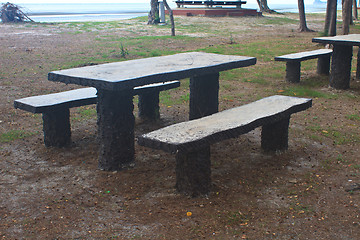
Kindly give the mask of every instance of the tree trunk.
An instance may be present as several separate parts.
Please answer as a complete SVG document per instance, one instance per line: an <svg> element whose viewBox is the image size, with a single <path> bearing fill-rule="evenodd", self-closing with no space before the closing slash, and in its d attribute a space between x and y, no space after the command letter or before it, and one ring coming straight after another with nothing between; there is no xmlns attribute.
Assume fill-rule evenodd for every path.
<svg viewBox="0 0 360 240"><path fill-rule="evenodd" d="M353 3L353 0L350 0L350 25L354 25L353 16L353 5L352 7Z"/></svg>
<svg viewBox="0 0 360 240"><path fill-rule="evenodd" d="M304 0L298 0L299 15L300 21L300 25L298 30L301 32L311 32L314 30L310 30L307 26L306 21L305 11Z"/></svg>
<svg viewBox="0 0 360 240"><path fill-rule="evenodd" d="M337 0L330 0L331 2L330 17L330 21L328 33L328 36L336 36L336 32L337 18Z"/></svg>
<svg viewBox="0 0 360 240"><path fill-rule="evenodd" d="M332 2L337 0L328 0L327 3L326 13L324 29L324 34L327 35L328 35L330 24L332 11L331 8L333 3Z"/></svg>
<svg viewBox="0 0 360 240"><path fill-rule="evenodd" d="M267 0L257 0L257 2L259 6L260 11L263 12L271 13L275 13L277 12L273 10L268 7L268 5Z"/></svg>
<svg viewBox="0 0 360 240"><path fill-rule="evenodd" d="M352 0L345 0L343 1L342 12L343 23L342 30L342 34L345 35L349 34L350 28L349 30L351 15L351 10Z"/></svg>
<svg viewBox="0 0 360 240"><path fill-rule="evenodd" d="M357 1L355 0L353 0L353 18L356 20L358 20L358 16L357 5Z"/></svg>
<svg viewBox="0 0 360 240"><path fill-rule="evenodd" d="M171 23L171 36L175 36L175 24L173 15L173 11L172 10L168 4L166 0L163 0L163 2L167 10L168 10Z"/></svg>
<svg viewBox="0 0 360 240"><path fill-rule="evenodd" d="M158 0L151 0L150 5L151 5L151 9L148 15L148 24L154 25L152 24L158 24L160 22L159 13L159 7Z"/></svg>

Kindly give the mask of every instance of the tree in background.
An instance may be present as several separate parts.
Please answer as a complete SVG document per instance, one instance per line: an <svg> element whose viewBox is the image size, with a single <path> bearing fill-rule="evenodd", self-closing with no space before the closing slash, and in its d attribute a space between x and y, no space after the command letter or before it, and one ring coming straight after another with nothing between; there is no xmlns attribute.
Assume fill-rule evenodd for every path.
<svg viewBox="0 0 360 240"><path fill-rule="evenodd" d="M355 0L353 0L353 16L355 20L358 20L358 16L357 5L357 1Z"/></svg>
<svg viewBox="0 0 360 240"><path fill-rule="evenodd" d="M343 0L342 7L342 17L343 21L342 30L342 34L345 35L349 34L349 28L351 20L352 14L351 12L352 8L352 0Z"/></svg>
<svg viewBox="0 0 360 240"><path fill-rule="evenodd" d="M305 11L304 0L298 0L299 17L300 19L300 25L298 30L301 32L313 32L313 30L312 30L307 27L306 20Z"/></svg>
<svg viewBox="0 0 360 240"><path fill-rule="evenodd" d="M171 24L171 36L175 36L175 24L173 14L173 12L169 5L168 6L167 0L163 0L163 2L167 10L168 10Z"/></svg>
<svg viewBox="0 0 360 240"><path fill-rule="evenodd" d="M148 24L154 25L152 24L158 24L160 22L159 13L159 5L158 0L151 0L150 4L151 8L149 13L148 16Z"/></svg>
<svg viewBox="0 0 360 240"><path fill-rule="evenodd" d="M151 9L148 15L148 24L150 24L152 25L160 23L159 4L158 0L151 0L150 3ZM174 36L175 36L175 23L172 10L168 4L166 0L163 0L163 3L169 13L171 25L171 35Z"/></svg>
<svg viewBox="0 0 360 240"><path fill-rule="evenodd" d="M325 20L324 31L324 35L329 36L334 36L336 35L337 9L337 0L328 0L327 3L326 15Z"/></svg>
<svg viewBox="0 0 360 240"><path fill-rule="evenodd" d="M257 2L259 6L259 8L261 12L275 13L277 12L273 10L268 7L268 5L267 0L257 0Z"/></svg>

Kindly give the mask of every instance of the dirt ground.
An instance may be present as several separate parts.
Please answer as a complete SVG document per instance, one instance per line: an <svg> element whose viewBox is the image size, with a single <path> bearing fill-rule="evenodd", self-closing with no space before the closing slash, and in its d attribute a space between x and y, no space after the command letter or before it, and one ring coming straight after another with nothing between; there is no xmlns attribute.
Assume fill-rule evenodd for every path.
<svg viewBox="0 0 360 240"><path fill-rule="evenodd" d="M118 172L106 172L97 170L98 145L96 141L96 116L80 117L79 109L72 109L72 145L67 148L46 148L43 143L41 116L13 109L13 101L18 98L66 90L78 87L47 81L47 73L52 70L59 69L82 53L86 54L97 37L110 34L109 29L79 32L65 24L55 25L35 24L0 24L0 133L2 137L0 148L0 239L336 239L353 240L360 239L360 192L358 188L360 181L359 137L360 129L359 108L360 84L358 80L352 79L350 90L338 91L327 88L327 77L317 77L312 70L302 72L302 78L312 78L323 83L317 90L327 94L336 94L336 98L315 98L312 109L293 115L290 125L289 151L273 154L263 153L260 147L260 128L238 138L221 142L211 147L212 174L213 187L210 196L193 199L175 192L175 164L173 155L136 145L136 164L134 168ZM296 33L297 24L257 26L257 18L219 18L183 17L182 22L201 23L205 21L235 29L240 33L233 35L236 41L250 42L266 37L293 38L301 37L311 45L311 39L318 33ZM238 82L237 91L245 98L232 100L221 99L219 108L224 109L246 103L269 94L269 89L282 89L288 84L280 77L264 92L264 86L247 82ZM189 106L185 103L171 106L161 105L161 121L154 123L141 122L137 118L136 135L176 122L187 120ZM123 28L111 29L111 34L119 36L168 35L168 28L156 28L131 20L126 20ZM225 43L230 37L213 34L192 43L172 42L171 48L187 51ZM322 22L310 18L309 26L319 32L322 28ZM4 137L11 133L23 134L21 138L7 141ZM181 35L202 36L202 32L188 32L184 30L177 33ZM182 94L185 88L171 91L172 98ZM220 88L220 95L224 96L233 89L229 88ZM88 106L81 109L94 111L95 106ZM256 65L273 64L259 61ZM248 71L257 71L255 66Z"/></svg>

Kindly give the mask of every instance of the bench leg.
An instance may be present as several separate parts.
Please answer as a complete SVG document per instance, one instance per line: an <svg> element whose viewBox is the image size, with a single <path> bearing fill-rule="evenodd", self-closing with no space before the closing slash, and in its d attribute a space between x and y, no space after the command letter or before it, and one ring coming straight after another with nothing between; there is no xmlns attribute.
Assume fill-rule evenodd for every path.
<svg viewBox="0 0 360 240"><path fill-rule="evenodd" d="M211 174L210 151L210 145L197 151L189 152L182 151L178 151L176 155L176 188L179 192L195 197L201 195L205 195L210 192L211 182Z"/></svg>
<svg viewBox="0 0 360 240"><path fill-rule="evenodd" d="M268 151L287 150L288 148L288 130L289 126L290 116L287 117L276 122L271 124L265 125L262 127L261 142L261 146L263 150Z"/></svg>
<svg viewBox="0 0 360 240"><path fill-rule="evenodd" d="M128 166L134 162L134 156L135 152L134 143L134 132L135 118L133 114L133 93L130 91L111 91L98 89L98 102L97 106L98 122L98 138L100 147L99 154L99 160L98 165L99 169L109 171L120 170Z"/></svg>
<svg viewBox="0 0 360 240"><path fill-rule="evenodd" d="M143 119L149 120L153 120L154 121L159 119L160 118L159 105L159 91L154 90L152 91L148 91L147 93L139 94L139 100L138 104L139 112L139 117Z"/></svg>
<svg viewBox="0 0 360 240"><path fill-rule="evenodd" d="M329 75L330 69L330 62L331 56L323 56L325 57L320 57L318 58L317 73L321 75Z"/></svg>
<svg viewBox="0 0 360 240"><path fill-rule="evenodd" d="M189 119L191 120L199 118L210 115L214 113L218 112L218 107L219 103L218 99L219 93L219 73L214 73L216 74L211 74L199 76L191 77L190 80L190 106Z"/></svg>
<svg viewBox="0 0 360 240"><path fill-rule="evenodd" d="M352 46L334 45L331 65L330 86L336 89L348 89L350 86L351 65L353 48Z"/></svg>
<svg viewBox="0 0 360 240"><path fill-rule="evenodd" d="M44 142L46 147L63 147L69 145L71 142L71 137L70 116L70 112L68 108L67 108L52 112L45 112L42 114L43 122Z"/></svg>
<svg viewBox="0 0 360 240"><path fill-rule="evenodd" d="M300 75L301 63L299 62L286 62L286 81L287 81L291 83L299 83L300 81Z"/></svg>

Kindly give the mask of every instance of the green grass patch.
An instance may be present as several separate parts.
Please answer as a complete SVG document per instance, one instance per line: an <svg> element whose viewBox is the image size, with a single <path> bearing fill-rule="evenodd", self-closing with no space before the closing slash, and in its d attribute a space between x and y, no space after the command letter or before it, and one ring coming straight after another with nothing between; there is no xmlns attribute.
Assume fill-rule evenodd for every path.
<svg viewBox="0 0 360 240"><path fill-rule="evenodd" d="M232 226L247 225L249 221L248 217L240 212L229 212L227 218L227 225Z"/></svg>
<svg viewBox="0 0 360 240"><path fill-rule="evenodd" d="M281 94L291 96L303 97L318 98L333 99L337 97L337 95L335 94L326 93L316 90L309 88L305 86L292 86L281 90Z"/></svg>
<svg viewBox="0 0 360 240"><path fill-rule="evenodd" d="M341 145L349 143L355 143L360 141L360 137L356 134L349 132L343 132L337 129L331 128L329 128L325 129L318 125L313 125L306 128L308 129L315 132L321 136L329 138L333 140L334 144L339 145Z"/></svg>
<svg viewBox="0 0 360 240"><path fill-rule="evenodd" d="M260 24L269 25L277 25L294 24L298 24L298 20L293 19L289 18L281 17L264 17L260 23Z"/></svg>
<svg viewBox="0 0 360 240"><path fill-rule="evenodd" d="M9 131L4 133L0 135L0 142L4 143L13 141L18 139L22 139L30 136L36 134L32 132L27 132L23 130L11 130Z"/></svg>
<svg viewBox="0 0 360 240"><path fill-rule="evenodd" d="M97 114L97 113L95 108L91 107L86 107L84 108L80 108L78 111L78 112L82 118L86 118L87 119L92 118L98 115Z"/></svg>
<svg viewBox="0 0 360 240"><path fill-rule="evenodd" d="M360 121L360 115L358 114L350 114L345 117L348 119L354 121Z"/></svg>

